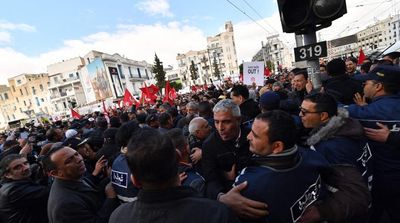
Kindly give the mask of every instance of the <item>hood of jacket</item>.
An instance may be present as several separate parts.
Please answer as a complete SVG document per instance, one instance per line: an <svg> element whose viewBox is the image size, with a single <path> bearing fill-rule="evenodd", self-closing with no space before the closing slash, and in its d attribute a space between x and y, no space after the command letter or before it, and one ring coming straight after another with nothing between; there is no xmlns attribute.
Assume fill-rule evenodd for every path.
<svg viewBox="0 0 400 223"><path fill-rule="evenodd" d="M307 140L307 145L311 146L316 144L322 141L330 139L336 137L348 137L354 139L359 139L364 136L364 131L362 125L358 120L352 119L348 117L348 113L345 109L339 108L338 115L331 117L329 121L323 125L319 127L314 129L310 132L310 136Z"/></svg>

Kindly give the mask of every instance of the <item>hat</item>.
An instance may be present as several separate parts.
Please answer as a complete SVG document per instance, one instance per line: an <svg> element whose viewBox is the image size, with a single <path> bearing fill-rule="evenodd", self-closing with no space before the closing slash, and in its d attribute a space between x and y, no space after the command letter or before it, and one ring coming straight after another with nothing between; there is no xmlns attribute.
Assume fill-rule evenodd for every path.
<svg viewBox="0 0 400 223"><path fill-rule="evenodd" d="M396 66L388 65L378 65L377 67L372 70L372 71L365 75L360 75L359 80L363 81L370 80L374 80L380 82L391 83L400 85L400 67Z"/></svg>
<svg viewBox="0 0 400 223"><path fill-rule="evenodd" d="M78 150L79 145L81 142L81 140L76 138L69 138L65 140L62 145L67 146L75 150Z"/></svg>
<svg viewBox="0 0 400 223"><path fill-rule="evenodd" d="M87 143L90 144L91 140L90 136L89 138L87 138L79 142L77 145L78 148L83 145Z"/></svg>
<svg viewBox="0 0 400 223"><path fill-rule="evenodd" d="M79 133L74 129L70 129L65 132L65 136L67 139L70 138L74 137Z"/></svg>
<svg viewBox="0 0 400 223"><path fill-rule="evenodd" d="M391 58L396 58L400 57L400 52L393 51L393 52L388 53L383 56L383 57L387 56Z"/></svg>
<svg viewBox="0 0 400 223"><path fill-rule="evenodd" d="M266 110L270 110L279 109L280 97L278 94L272 91L268 91L261 95L259 102L260 107L266 109Z"/></svg>

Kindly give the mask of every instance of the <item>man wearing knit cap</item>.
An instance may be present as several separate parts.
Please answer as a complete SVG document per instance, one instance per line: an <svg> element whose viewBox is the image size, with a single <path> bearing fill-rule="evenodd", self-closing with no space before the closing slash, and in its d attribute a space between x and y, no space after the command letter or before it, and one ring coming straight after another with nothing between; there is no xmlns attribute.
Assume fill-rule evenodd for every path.
<svg viewBox="0 0 400 223"><path fill-rule="evenodd" d="M266 113L265 112L274 110L279 109L280 97L278 94L272 91L268 91L261 95L259 102L259 105L262 113Z"/></svg>

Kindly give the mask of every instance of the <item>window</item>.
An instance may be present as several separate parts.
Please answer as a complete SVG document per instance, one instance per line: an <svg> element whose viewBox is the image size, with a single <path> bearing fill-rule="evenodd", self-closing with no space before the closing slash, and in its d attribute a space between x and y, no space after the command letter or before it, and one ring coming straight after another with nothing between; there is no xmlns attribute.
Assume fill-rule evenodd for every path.
<svg viewBox="0 0 400 223"><path fill-rule="evenodd" d="M35 97L37 107L38 106L40 106L40 102L38 97Z"/></svg>
<svg viewBox="0 0 400 223"><path fill-rule="evenodd" d="M23 104L24 102L24 106L26 106L26 101L24 99Z"/></svg>
<svg viewBox="0 0 400 223"><path fill-rule="evenodd" d="M22 113L23 112L21 106L19 109L20 113Z"/></svg>
<svg viewBox="0 0 400 223"><path fill-rule="evenodd" d="M118 65L118 70L120 74L120 77L123 79L125 79L125 76L123 72L122 67L121 65Z"/></svg>
<svg viewBox="0 0 400 223"><path fill-rule="evenodd" d="M70 73L69 76L69 78L73 78L74 77L73 73Z"/></svg>
<svg viewBox="0 0 400 223"><path fill-rule="evenodd" d="M145 73L148 80L149 80L148 72L146 68L145 70Z"/></svg>
<svg viewBox="0 0 400 223"><path fill-rule="evenodd" d="M67 108L67 105L65 101L63 103L64 108Z"/></svg>
<svg viewBox="0 0 400 223"><path fill-rule="evenodd" d="M18 97L16 97L17 103L19 103L19 101Z"/></svg>
<svg viewBox="0 0 400 223"><path fill-rule="evenodd" d="M138 73L139 77L140 79L141 77L141 73L139 68L137 68Z"/></svg>
<svg viewBox="0 0 400 223"><path fill-rule="evenodd" d="M41 102L45 102L44 98L41 98Z"/></svg>
<svg viewBox="0 0 400 223"><path fill-rule="evenodd" d="M10 99L8 97L8 94L6 93L4 93L4 99L6 100Z"/></svg>
<svg viewBox="0 0 400 223"><path fill-rule="evenodd" d="M15 87L16 86L12 85L13 92L15 92Z"/></svg>
<svg viewBox="0 0 400 223"><path fill-rule="evenodd" d="M17 80L17 84L21 84L21 80Z"/></svg>
<svg viewBox="0 0 400 223"><path fill-rule="evenodd" d="M18 89L20 90L20 94L23 95L23 93L22 89Z"/></svg>
<svg viewBox="0 0 400 223"><path fill-rule="evenodd" d="M26 87L25 86L25 91L28 96L29 94L29 93Z"/></svg>
<svg viewBox="0 0 400 223"><path fill-rule="evenodd" d="M45 90L44 89L42 84L39 85L41 91Z"/></svg>
<svg viewBox="0 0 400 223"><path fill-rule="evenodd" d="M130 78L134 77L132 75L131 67L129 65L128 68Z"/></svg>
<svg viewBox="0 0 400 223"><path fill-rule="evenodd" d="M35 95L36 94L35 87L31 87L32 89L32 94Z"/></svg>
<svg viewBox="0 0 400 223"><path fill-rule="evenodd" d="M15 120L16 119L14 114L12 114L13 120Z"/></svg>

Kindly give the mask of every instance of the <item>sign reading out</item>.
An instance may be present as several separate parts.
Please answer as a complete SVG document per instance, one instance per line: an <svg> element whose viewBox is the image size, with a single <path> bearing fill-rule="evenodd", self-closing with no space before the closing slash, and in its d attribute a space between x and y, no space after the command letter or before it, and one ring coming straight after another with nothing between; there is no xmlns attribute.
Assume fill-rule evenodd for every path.
<svg viewBox="0 0 400 223"><path fill-rule="evenodd" d="M243 65L243 81L245 85L251 85L254 83L255 83L259 86L263 86L264 84L264 63L262 62L245 62Z"/></svg>

